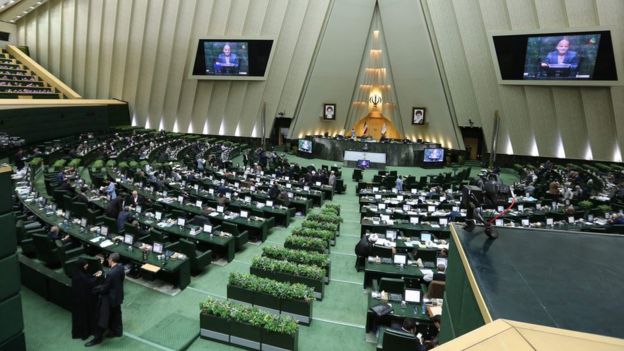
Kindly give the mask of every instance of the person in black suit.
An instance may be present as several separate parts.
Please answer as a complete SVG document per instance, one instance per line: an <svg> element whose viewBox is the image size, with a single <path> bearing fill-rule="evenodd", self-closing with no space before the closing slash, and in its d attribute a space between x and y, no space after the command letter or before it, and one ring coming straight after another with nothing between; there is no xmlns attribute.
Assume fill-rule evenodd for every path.
<svg viewBox="0 0 624 351"><path fill-rule="evenodd" d="M143 206L145 200L141 195L140 196L136 190L133 190L131 194L126 200L126 206L136 207L137 206Z"/></svg>
<svg viewBox="0 0 624 351"><path fill-rule="evenodd" d="M409 334L416 336L417 331L417 325L413 318L405 318L400 329L398 328L394 329L401 332ZM419 351L425 351L426 349L427 348L423 345L418 337L416 337L414 343L414 350Z"/></svg>
<svg viewBox="0 0 624 351"><path fill-rule="evenodd" d="M85 340L96 332L96 316L97 296L92 292L97 283L97 278L87 272L89 264L85 259L79 258L76 263L76 268L72 276L72 338Z"/></svg>
<svg viewBox="0 0 624 351"><path fill-rule="evenodd" d="M373 245L378 239L378 234L371 234L367 236L366 235L362 236L361 240L357 243L355 249L355 253L357 257L355 267L358 272L364 270L367 257L371 255L373 249Z"/></svg>
<svg viewBox="0 0 624 351"><path fill-rule="evenodd" d="M106 277L104 283L96 287L95 290L99 295L97 324L97 328L93 339L84 345L90 347L101 343L104 337L104 333L108 328L110 336L119 337L123 336L123 330L121 304L123 303L124 296L123 283L125 276L124 268L120 263L120 255L117 253L112 253L108 258L108 262L111 268Z"/></svg>
<svg viewBox="0 0 624 351"><path fill-rule="evenodd" d="M124 206L124 200L122 197L118 197L110 201L105 211L105 215L111 218L116 219L118 218L119 214L123 208Z"/></svg>

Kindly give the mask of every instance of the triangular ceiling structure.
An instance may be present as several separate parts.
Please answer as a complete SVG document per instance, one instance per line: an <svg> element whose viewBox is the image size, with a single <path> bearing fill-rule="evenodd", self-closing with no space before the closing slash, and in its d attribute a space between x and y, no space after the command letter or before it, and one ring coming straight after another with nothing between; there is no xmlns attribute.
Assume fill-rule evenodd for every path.
<svg viewBox="0 0 624 351"><path fill-rule="evenodd" d="M376 3L372 18L366 45L362 58L356 83L352 96L351 102L344 129L348 131L372 111L376 109L390 121L400 135L404 135L404 130L397 102L390 62L378 3ZM362 131L356 131L359 135Z"/></svg>

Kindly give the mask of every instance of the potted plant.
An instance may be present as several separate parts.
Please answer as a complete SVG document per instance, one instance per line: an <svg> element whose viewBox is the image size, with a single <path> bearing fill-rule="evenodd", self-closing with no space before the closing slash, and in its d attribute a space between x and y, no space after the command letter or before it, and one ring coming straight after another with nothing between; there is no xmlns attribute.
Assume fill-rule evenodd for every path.
<svg viewBox="0 0 624 351"><path fill-rule="evenodd" d="M321 253L325 253L329 252L329 242L326 240L315 238L296 236L290 235L292 236L287 237L284 244L284 247L294 249L309 251L313 251Z"/></svg>
<svg viewBox="0 0 624 351"><path fill-rule="evenodd" d="M227 287L227 298L231 300L235 300L244 303L253 304L254 298L254 292L257 290L251 285L255 282L250 282L244 274L234 272L229 275L229 281Z"/></svg>
<svg viewBox="0 0 624 351"><path fill-rule="evenodd" d="M262 334L262 349L273 349L277 348L289 350L297 350L298 342L298 327L296 322L291 318L283 316L271 316L265 318L265 323Z"/></svg>
<svg viewBox="0 0 624 351"><path fill-rule="evenodd" d="M262 332L264 314L260 310L242 305L236 305L232 304L230 311L231 320L230 339L230 343L252 348L256 349L260 349L260 347Z"/></svg>
<svg viewBox="0 0 624 351"><path fill-rule="evenodd" d="M230 304L226 301L222 301L210 298L200 304L200 336L206 338L229 342L230 328L229 316Z"/></svg>
<svg viewBox="0 0 624 351"><path fill-rule="evenodd" d="M314 265L323 268L326 273L325 279L327 284L330 277L330 262L329 255L315 252L282 248L274 246L267 246L263 248L263 256L275 259L288 261L301 264Z"/></svg>
<svg viewBox="0 0 624 351"><path fill-rule="evenodd" d="M317 238L328 241L332 246L335 245L335 232L327 230L307 227L299 228L292 231L292 236L301 236L311 238ZM305 221L301 224L305 226ZM309 225L311 224L306 224Z"/></svg>
<svg viewBox="0 0 624 351"><path fill-rule="evenodd" d="M250 269L251 273L262 277L269 278L284 282L297 283L302 283L313 288L317 298L322 299L324 288L324 270L316 266L302 265L289 262L276 260L265 257L254 257Z"/></svg>

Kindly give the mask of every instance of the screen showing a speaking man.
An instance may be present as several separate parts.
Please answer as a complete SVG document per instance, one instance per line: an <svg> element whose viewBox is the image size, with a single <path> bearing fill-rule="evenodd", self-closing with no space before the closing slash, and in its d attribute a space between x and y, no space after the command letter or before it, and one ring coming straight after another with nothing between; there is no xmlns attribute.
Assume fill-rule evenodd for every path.
<svg viewBox="0 0 624 351"><path fill-rule="evenodd" d="M246 42L230 42L204 41L204 49L206 74L217 75L248 75L248 47Z"/></svg>
<svg viewBox="0 0 624 351"><path fill-rule="evenodd" d="M589 35L540 36L530 37L528 39L525 62L524 79L589 79L593 78L598 48L600 43L600 34L591 34Z"/></svg>

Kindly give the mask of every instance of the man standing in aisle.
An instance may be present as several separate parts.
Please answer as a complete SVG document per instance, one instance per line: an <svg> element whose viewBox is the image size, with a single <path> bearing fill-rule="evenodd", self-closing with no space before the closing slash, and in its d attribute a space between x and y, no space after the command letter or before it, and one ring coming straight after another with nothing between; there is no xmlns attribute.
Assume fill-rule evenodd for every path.
<svg viewBox="0 0 624 351"><path fill-rule="evenodd" d="M97 325L96 331L93 339L84 345L88 347L100 344L103 340L105 331L109 329L109 336L116 337L121 337L123 334L123 330L121 306L124 297L123 284L125 276L124 267L120 263L120 255L117 253L112 253L108 258L110 269L103 284L96 287L95 292L99 294Z"/></svg>

